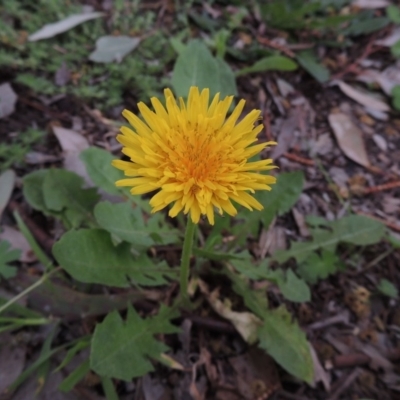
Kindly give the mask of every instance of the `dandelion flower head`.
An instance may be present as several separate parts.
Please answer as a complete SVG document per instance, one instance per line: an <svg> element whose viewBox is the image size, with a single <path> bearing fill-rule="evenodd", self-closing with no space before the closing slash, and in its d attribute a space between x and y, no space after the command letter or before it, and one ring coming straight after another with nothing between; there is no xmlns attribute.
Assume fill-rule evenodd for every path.
<svg viewBox="0 0 400 400"><path fill-rule="evenodd" d="M214 212L226 213L232 216L236 215L237 211L232 201L249 209L261 210L264 206L251 195L257 190L272 190L270 185L276 182L276 177L259 173L275 168L271 159L249 162L250 158L259 153L265 148L276 143L272 142L257 143L257 135L263 130L263 124L255 125L260 115L260 110L253 110L238 122L245 104L244 99L239 102L228 118L227 114L234 96L228 96L221 100L218 94L209 102L209 89L200 90L191 86L186 104L182 97L177 101L170 89L165 89L165 108L157 98L150 99L154 112L141 102L137 104L143 120L126 109L122 114L134 129L123 126L117 140L124 146L122 151L131 161L114 160L113 165L124 172L127 178L116 182L116 186L129 186L131 194L138 195L156 191L150 201L152 212L157 212L170 205L169 215L174 218L179 212L189 213L193 223L198 223L201 215L206 215L210 224L214 224Z"/></svg>

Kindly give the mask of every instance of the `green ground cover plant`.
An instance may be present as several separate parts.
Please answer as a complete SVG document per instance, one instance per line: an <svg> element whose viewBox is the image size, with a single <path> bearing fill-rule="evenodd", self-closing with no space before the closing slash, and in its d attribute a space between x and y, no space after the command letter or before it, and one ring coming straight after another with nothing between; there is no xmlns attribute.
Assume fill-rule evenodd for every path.
<svg viewBox="0 0 400 400"><path fill-rule="evenodd" d="M247 241L258 237L260 231L269 229L277 218L287 218L303 192L305 177L304 171L276 172L277 182L271 191L258 191L253 197L265 207L262 211L250 211L242 207L235 217L215 215L214 225L202 220L186 259L193 256L189 279L182 279L182 266L168 264L154 249L185 244L185 215L172 219L164 212L152 213L148 196L132 195L126 187L115 186L115 182L124 178L123 173L112 166L115 156L106 150L91 146L79 155L91 182L89 186L82 176L56 165L27 173L22 179L22 197L35 213L55 223L61 233L49 255L42 250L17 210L13 216L43 268L43 275L26 285L22 292L11 299L0 298L0 333L38 325L49 325L52 329L44 342L39 356L7 389L12 394L34 373L46 380L49 376L50 361L54 355L65 354L56 371L64 368L83 350L90 349L90 356L71 372L59 386L60 391L69 392L92 370L98 375L107 400L118 399L115 380L129 381L153 371L160 364L182 372L184 366L174 358L173 349L164 342L163 337L181 332L177 322L187 310L195 311L203 304L198 295L203 296L214 311L231 322L246 343L266 352L286 371L297 379L312 384L314 377L314 366L307 337L287 306L313 301L313 287L321 281L352 268L353 259L341 256L350 249L354 258L361 257L361 253L383 242L393 251L400 246L382 222L347 211L339 218L331 220L310 215L304 217L310 237L291 241L288 250L277 250L261 261L248 248ZM208 88L212 97L220 92L221 98L238 95L238 80L248 75L271 71L286 72L304 70L321 84L331 79L331 70L318 58L315 49L298 52L294 58L254 42L240 53L231 43L249 11L239 4L240 13L221 16L222 25L196 9L196 2L190 2L179 13L169 36L161 29L151 30L157 21L156 12L142 10L139 2L115 1L111 26L106 27L101 14L72 29L44 40L28 41L27 34L38 31L45 23L80 14L82 10L79 3L38 0L34 5L24 0L5 0L0 9L5 24L0 27L0 68L12 69L17 83L38 95L70 94L105 111L120 104L130 87L135 87L134 100L148 103L151 97L161 98L162 89L169 86L177 96L186 97L191 87ZM383 28L391 22L399 23L398 9L392 7L380 18L368 11L343 15L338 13L349 1L287 1L254 3L262 18L274 28L287 33L288 43L296 43L296 34L300 29L316 45L335 46L330 40L340 31L344 38L337 46L350 46L357 37ZM17 303L35 289L54 296L59 289L54 281L56 277L73 290L73 295L91 296L89 289L101 285L109 293L132 290L127 296L106 307L97 298L89 308L94 316L105 316L89 334L56 344L57 330L63 323L61 319L45 316ZM28 129L9 143L0 144L0 170L21 165L28 150L44 138L43 130ZM0 277L3 282L15 276L19 252L11 249L8 241L0 241ZM183 287L185 300L162 304L154 291L170 285ZM395 299L399 296L397 289L388 279L381 279L376 286L376 293ZM264 282L279 289L286 302L277 307L270 301L263 286ZM131 305L137 298L157 303L150 315L145 316ZM53 78L64 64L71 77L60 86ZM227 280L229 289L221 294L211 283ZM205 39L196 38L190 29L194 25L208 33ZM262 158L256 155L250 162L261 162ZM227 231L233 238L224 241ZM397 56L395 45L391 52Z"/></svg>

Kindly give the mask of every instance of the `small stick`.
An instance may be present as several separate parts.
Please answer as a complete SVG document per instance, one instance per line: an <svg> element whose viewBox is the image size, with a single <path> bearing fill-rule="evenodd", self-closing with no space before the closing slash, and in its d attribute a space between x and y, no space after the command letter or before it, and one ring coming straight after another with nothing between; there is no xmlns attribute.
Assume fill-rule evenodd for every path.
<svg viewBox="0 0 400 400"><path fill-rule="evenodd" d="M293 58L295 57L295 53L289 49L283 46L269 40L269 39L261 37L262 36L257 36L257 39L259 43L268 47L270 47L278 50L290 57Z"/></svg>
<svg viewBox="0 0 400 400"><path fill-rule="evenodd" d="M267 110L266 109L263 113L263 123L265 131L265 134L268 141L273 141L273 138L271 133L271 129L270 116Z"/></svg>
<svg viewBox="0 0 400 400"><path fill-rule="evenodd" d="M367 355L363 353L349 353L351 354L338 355L334 357L330 362L334 368L345 368L366 365L371 361L371 358ZM398 361L400 358L400 348L396 348L389 351L385 356L388 360L393 361Z"/></svg>
<svg viewBox="0 0 400 400"><path fill-rule="evenodd" d="M299 162L297 163L303 164L309 166L314 166L315 164L313 160L299 156L295 154L286 152L286 153L283 154L283 156L292 161Z"/></svg>
<svg viewBox="0 0 400 400"><path fill-rule="evenodd" d="M194 324L210 330L225 333L233 334L237 333L237 331L232 324L227 322L208 317L192 314L188 314L184 313L184 317L190 320Z"/></svg>
<svg viewBox="0 0 400 400"><path fill-rule="evenodd" d="M370 194L382 191L389 190L395 188L400 187L400 180L396 181L389 182L384 184L371 187L364 189L364 193L366 194Z"/></svg>
<svg viewBox="0 0 400 400"><path fill-rule="evenodd" d="M350 374L346 377L346 378L342 383L334 392L328 399L329 400L334 400L338 399L343 392L352 385L352 384L358 377L362 371L361 369L357 368Z"/></svg>

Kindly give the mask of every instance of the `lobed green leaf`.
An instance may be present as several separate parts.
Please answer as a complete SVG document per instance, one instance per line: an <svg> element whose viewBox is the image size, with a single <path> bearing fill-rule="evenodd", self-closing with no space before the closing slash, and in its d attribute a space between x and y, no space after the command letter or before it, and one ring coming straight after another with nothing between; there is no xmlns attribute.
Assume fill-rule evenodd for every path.
<svg viewBox="0 0 400 400"><path fill-rule="evenodd" d="M299 264L303 262L315 251L319 249L324 249L333 253L340 242L348 243L356 245L369 245L377 243L381 240L385 233L385 226L381 223L365 216L355 215L351 215L327 224L328 229L311 229L313 240L306 242L294 242L289 250L278 250L273 255L273 259L281 263L285 262L293 257Z"/></svg>
<svg viewBox="0 0 400 400"><path fill-rule="evenodd" d="M291 321L291 315L283 306L277 309L269 310L263 314L263 325L258 329L259 342L259 346L275 359L275 361L291 374L309 383L313 381L314 370L313 362L311 357L309 345L305 334L297 324Z"/></svg>
<svg viewBox="0 0 400 400"><path fill-rule="evenodd" d="M135 259L132 255L129 243L122 243L115 247L109 233L100 229L82 229L77 231L70 231L63 235L61 239L53 246L53 255L61 266L78 281L89 283L96 283L110 286L123 287L128 287L131 281L137 285L154 286L167 284L166 277L173 277L173 272L164 261L156 266L144 253Z"/></svg>
<svg viewBox="0 0 400 400"><path fill-rule="evenodd" d="M127 381L153 371L152 359L156 360L162 358L162 354L169 350L165 344L155 339L153 335L160 334L167 334L179 332L178 328L171 324L170 320L178 316L177 312L163 305L156 316L146 319L142 319L136 311L129 304L126 321L123 321L119 313L115 311L107 315L103 322L97 325L93 335L90 358L90 364L92 369L100 375L107 377L121 379Z"/></svg>
<svg viewBox="0 0 400 400"><path fill-rule="evenodd" d="M228 64L222 60L214 57L202 41L196 39L190 41L178 56L173 70L172 81L172 85L175 91L178 96L186 97L191 86L198 86L200 90L204 88L210 88L210 95L213 96L218 92L222 98L229 95L237 95L237 89L234 75Z"/></svg>

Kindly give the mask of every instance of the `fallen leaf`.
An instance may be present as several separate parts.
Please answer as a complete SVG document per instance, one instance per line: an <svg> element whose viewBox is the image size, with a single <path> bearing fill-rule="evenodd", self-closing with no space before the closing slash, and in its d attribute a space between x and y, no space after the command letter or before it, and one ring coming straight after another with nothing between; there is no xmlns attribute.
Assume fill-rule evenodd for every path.
<svg viewBox="0 0 400 400"><path fill-rule="evenodd" d="M114 61L121 62L124 57L136 48L139 44L141 40L140 38L124 36L103 36L96 41L96 48L89 56L89 60L100 63L109 63Z"/></svg>
<svg viewBox="0 0 400 400"><path fill-rule="evenodd" d="M230 301L226 298L225 303L218 299L218 289L210 293L205 282L199 279L198 282L200 290L206 297L209 303L214 310L217 313L231 322L246 342L250 344L255 343L258 339L257 333L258 329L262 324L261 320L253 314L249 312L236 312L232 310Z"/></svg>
<svg viewBox="0 0 400 400"><path fill-rule="evenodd" d="M25 155L25 162L28 164L34 165L46 163L59 161L61 157L59 157L52 155L41 153L42 152L31 151Z"/></svg>
<svg viewBox="0 0 400 400"><path fill-rule="evenodd" d="M369 167L370 163L368 158L362 133L360 129L354 124L348 115L341 113L334 114L329 114L328 120L337 140L339 146L345 155L355 162L365 167Z"/></svg>
<svg viewBox="0 0 400 400"><path fill-rule="evenodd" d="M160 356L159 362L160 361L161 361L170 368L173 369L182 371L185 369L183 365L176 360L170 356L164 353L163 352Z"/></svg>
<svg viewBox="0 0 400 400"><path fill-rule="evenodd" d="M67 393L59 390L59 386L65 378L64 373L60 371L56 372L51 372L47 379L39 378L37 373L32 373L27 379L12 396L12 400L25 400L34 398L36 400L77 400L76 394L72 391ZM90 395L90 400L101 400L104 398L94 393ZM49 370L52 371L56 367L53 365L49 365ZM38 354L31 356L37 358Z"/></svg>
<svg viewBox="0 0 400 400"><path fill-rule="evenodd" d="M397 198L389 196L385 196L383 199L382 206L385 213L390 214L396 214L400 208L400 198Z"/></svg>
<svg viewBox="0 0 400 400"><path fill-rule="evenodd" d="M26 239L21 232L13 228L8 226L4 226L0 235L0 240L5 240L10 244L12 249L21 250L21 254L18 261L29 263L36 261L37 259L30 246Z"/></svg>
<svg viewBox="0 0 400 400"><path fill-rule="evenodd" d="M4 394L5 390L19 377L22 372L24 368L26 352L26 346L22 343L17 344L12 338L10 334L5 333L0 336L2 345L0 349L0 394Z"/></svg>
<svg viewBox="0 0 400 400"><path fill-rule="evenodd" d="M146 374L148 375L143 376L141 380L141 389L144 400L148 400L159 399L163 398L167 391L167 386L160 381L157 377L151 378L150 374Z"/></svg>
<svg viewBox="0 0 400 400"><path fill-rule="evenodd" d="M300 110L296 109L290 112L289 116L283 123L280 130L277 141L278 143L274 148L271 155L271 158L276 159L280 157L283 154L290 149L293 142L294 133L298 126L300 118Z"/></svg>
<svg viewBox="0 0 400 400"><path fill-rule="evenodd" d="M336 166L329 168L329 175L333 182L340 187L344 187L346 186L349 179L349 176L343 168L335 167Z"/></svg>
<svg viewBox="0 0 400 400"><path fill-rule="evenodd" d="M66 64L65 60L58 69L55 74L54 80L56 85L59 86L65 86L69 81L71 77L71 73Z"/></svg>
<svg viewBox="0 0 400 400"><path fill-rule="evenodd" d="M47 281L42 285L40 290L32 291L28 296L30 308L44 314L62 318L66 320L72 320L86 318L92 316L97 316L106 314L114 310L120 310L125 309L128 303L133 304L136 302L144 300L161 301L162 293L156 290L141 290L133 289L109 296L109 294L88 294L76 291L58 282ZM20 273L14 280L15 284L24 289L36 283L39 279L31 275Z"/></svg>
<svg viewBox="0 0 400 400"><path fill-rule="evenodd" d="M338 85L342 92L355 101L367 108L372 109L383 112L387 112L390 111L390 107L384 102L366 93L356 89L352 87L346 83L342 81L336 81L337 85Z"/></svg>
<svg viewBox="0 0 400 400"><path fill-rule="evenodd" d="M365 111L375 119L383 121L387 121L389 118L388 114L385 112L380 111L375 109L367 108L366 107Z"/></svg>
<svg viewBox="0 0 400 400"><path fill-rule="evenodd" d="M352 5L352 6L364 9L373 9L384 8L390 5L391 4L389 1L385 0L353 0Z"/></svg>
<svg viewBox="0 0 400 400"><path fill-rule="evenodd" d="M53 131L58 140L63 151L64 159L64 167L68 170L76 173L84 178L86 183L92 185L89 177L87 173L86 168L83 162L79 157L81 152L89 147L89 144L86 138L78 133L72 130L61 127L54 126Z"/></svg>
<svg viewBox="0 0 400 400"><path fill-rule="evenodd" d="M250 400L257 399L268 399L281 386L276 364L272 357L255 347L251 347L247 353L233 357L229 357L229 362L236 373L235 381L237 385L237 391L241 394L241 398Z"/></svg>
<svg viewBox="0 0 400 400"><path fill-rule="evenodd" d="M75 14L70 16L64 19L54 23L47 24L40 29L36 32L30 35L28 38L29 41L36 41L53 37L59 34L67 31L87 21L100 17L105 14L101 12L89 12L91 13Z"/></svg>
<svg viewBox="0 0 400 400"><path fill-rule="evenodd" d="M330 376L325 370L322 366L317 355L315 350L313 346L309 342L310 349L310 353L313 361L314 367L314 378L313 382L312 387L316 387L317 382L322 382L326 392L330 392L330 380L331 382Z"/></svg>
<svg viewBox="0 0 400 400"><path fill-rule="evenodd" d="M400 85L400 64L399 62L395 64L388 67L382 71L371 69L364 70L362 73L357 76L357 80L370 84L376 83L380 85L381 89L385 92L386 95L391 96L393 88Z"/></svg>
<svg viewBox="0 0 400 400"><path fill-rule="evenodd" d="M284 80L278 78L276 81L277 86L280 93L285 99L288 95L293 94L296 92L294 88L291 84Z"/></svg>
<svg viewBox="0 0 400 400"><path fill-rule="evenodd" d="M5 83L0 85L0 118L4 118L8 116L14 112L15 110L15 105L17 100L17 96L16 94L9 83Z"/></svg>
<svg viewBox="0 0 400 400"><path fill-rule="evenodd" d="M14 188L16 176L14 171L12 170L5 170L0 176L0 189L1 187L0 194L0 219L4 210L8 204L10 198L13 190Z"/></svg>
<svg viewBox="0 0 400 400"><path fill-rule="evenodd" d="M393 29L391 33L385 38L380 40L375 41L375 44L382 46L388 47L392 47L397 42L400 40L400 28L395 28L397 29Z"/></svg>
<svg viewBox="0 0 400 400"><path fill-rule="evenodd" d="M303 237L307 237L311 236L309 230L305 221L305 217L303 213L299 211L296 207L292 207L292 213L300 234Z"/></svg>
<svg viewBox="0 0 400 400"><path fill-rule="evenodd" d="M310 156L312 157L316 155L324 155L329 154L332 150L333 146L333 142L330 133L323 133L318 136L317 140L312 143L312 147L310 149Z"/></svg>
<svg viewBox="0 0 400 400"><path fill-rule="evenodd" d="M284 228L277 226L273 226L275 227L270 227L265 238L265 242L263 244L260 237L260 257L264 259L267 253L272 254L277 250L282 250L286 249L286 232Z"/></svg>
<svg viewBox="0 0 400 400"><path fill-rule="evenodd" d="M384 137L380 135L376 134L373 134L372 138L375 143L379 149L385 152L387 151L388 147L387 143Z"/></svg>
<svg viewBox="0 0 400 400"><path fill-rule="evenodd" d="M369 344L365 344L364 342L358 341L356 345L357 349L369 356L371 360L369 364L370 367L375 370L381 369L386 371L390 370L394 370L394 366L388 359L385 355L380 352L379 349L374 346Z"/></svg>

